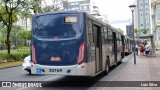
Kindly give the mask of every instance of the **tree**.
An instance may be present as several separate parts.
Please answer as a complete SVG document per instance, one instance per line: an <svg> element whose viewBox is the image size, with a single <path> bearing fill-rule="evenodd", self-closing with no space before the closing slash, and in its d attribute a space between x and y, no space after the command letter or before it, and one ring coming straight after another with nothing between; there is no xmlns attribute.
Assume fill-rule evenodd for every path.
<svg viewBox="0 0 160 90"><path fill-rule="evenodd" d="M135 30L134 28L134 32L136 35L137 36L139 32L140 31L136 28Z"/></svg>
<svg viewBox="0 0 160 90"><path fill-rule="evenodd" d="M34 11L34 14L46 12L55 11L59 11L60 9L59 5L62 3L56 3L59 1L53 0L51 1L53 2L49 5L46 4L45 0L32 0L34 1L30 1L30 9ZM42 4L42 2L46 5L42 7L41 2ZM63 1L64 0L62 0L62 1Z"/></svg>
<svg viewBox="0 0 160 90"><path fill-rule="evenodd" d="M1 25L0 26L0 42L3 49L5 48L5 41L6 37L5 39L6 33L6 27L5 27Z"/></svg>
<svg viewBox="0 0 160 90"><path fill-rule="evenodd" d="M19 39L19 35L18 34L19 30L23 29L19 26L15 25L13 25L12 28L12 30L10 38L12 45L14 45L16 49L19 45L18 42L20 42Z"/></svg>
<svg viewBox="0 0 160 90"><path fill-rule="evenodd" d="M145 34L147 34L148 30L146 29L144 29L143 32Z"/></svg>
<svg viewBox="0 0 160 90"><path fill-rule="evenodd" d="M7 49L9 55L10 53L10 47L11 49L10 42L10 36L13 24L15 22L18 20L17 15L18 9L17 11L18 6L19 6L26 0L1 0L0 2L2 6L0 8L0 22L2 22L2 24L7 28L6 31L7 29L6 33L7 33L5 42L7 46Z"/></svg>
<svg viewBox="0 0 160 90"><path fill-rule="evenodd" d="M27 9L22 9L20 12L20 17L23 17L20 19L24 19L25 21L26 26L25 24L26 29L25 27L26 31L28 29L27 26L28 28L28 23L27 22L28 18L31 18L31 13L29 8L25 8Z"/></svg>
<svg viewBox="0 0 160 90"><path fill-rule="evenodd" d="M18 34L19 36L20 41L19 39L21 45L23 45L27 46L27 41L31 39L31 31L29 30L19 30Z"/></svg>

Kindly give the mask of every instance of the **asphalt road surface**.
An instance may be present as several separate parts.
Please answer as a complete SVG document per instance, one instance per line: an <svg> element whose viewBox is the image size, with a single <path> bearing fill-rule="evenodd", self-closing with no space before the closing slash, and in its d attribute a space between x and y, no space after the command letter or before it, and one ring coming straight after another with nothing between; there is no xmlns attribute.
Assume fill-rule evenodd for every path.
<svg viewBox="0 0 160 90"><path fill-rule="evenodd" d="M93 78L89 77L80 77L68 76L50 75L29 75L29 73L23 70L21 66L11 68L3 69L0 70L0 81L48 81L50 82L46 82L43 88L28 88L24 87L8 88L0 88L0 90L31 90L35 89L34 90L38 89L39 90L43 89L56 90L88 90L107 90L111 88L109 86L108 89L105 87L96 87L97 83L97 82L102 81L113 81L117 74L119 74L125 67L127 63L133 56L133 54L130 55L126 57L122 60L122 63L112 67L108 75L104 76L105 75L101 74ZM55 80L56 81L67 81L66 85L67 84L70 84L70 87L64 87L63 86L61 87L51 87L51 86L56 84ZM74 82L80 82L77 84L86 84L83 82L88 82L87 86L85 87L75 87L76 83ZM65 83L63 82L58 82L59 84L64 84L64 86L65 86ZM117 90L117 88L112 88L112 90ZM123 90L129 90L124 88ZM144 89L139 89L142 90Z"/></svg>

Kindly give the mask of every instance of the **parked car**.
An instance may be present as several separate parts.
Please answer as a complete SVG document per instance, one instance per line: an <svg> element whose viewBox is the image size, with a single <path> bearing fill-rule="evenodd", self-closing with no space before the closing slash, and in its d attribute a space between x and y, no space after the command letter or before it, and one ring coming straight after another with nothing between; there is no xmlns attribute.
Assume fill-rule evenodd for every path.
<svg viewBox="0 0 160 90"><path fill-rule="evenodd" d="M31 73L31 56L30 55L24 58L24 63L22 64L23 70L25 70L29 72L30 75Z"/></svg>

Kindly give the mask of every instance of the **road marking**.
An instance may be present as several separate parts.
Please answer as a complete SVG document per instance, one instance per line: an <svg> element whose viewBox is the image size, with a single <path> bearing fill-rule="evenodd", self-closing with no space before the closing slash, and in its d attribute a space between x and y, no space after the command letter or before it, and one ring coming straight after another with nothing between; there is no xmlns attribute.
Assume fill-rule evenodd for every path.
<svg viewBox="0 0 160 90"><path fill-rule="evenodd" d="M23 90L28 88L30 87L21 87L23 88L14 89L17 90Z"/></svg>
<svg viewBox="0 0 160 90"><path fill-rule="evenodd" d="M59 79L65 76L55 76L57 75L50 77L43 80L41 81L52 81L54 79Z"/></svg>

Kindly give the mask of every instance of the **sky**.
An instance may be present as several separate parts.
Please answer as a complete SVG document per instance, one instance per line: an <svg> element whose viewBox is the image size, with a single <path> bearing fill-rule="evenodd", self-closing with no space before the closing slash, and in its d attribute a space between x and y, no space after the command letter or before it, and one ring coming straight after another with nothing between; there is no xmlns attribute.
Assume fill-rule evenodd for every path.
<svg viewBox="0 0 160 90"><path fill-rule="evenodd" d="M131 23L132 19L132 13L129 7L128 6L134 3L132 2L135 0L95 0L97 5L98 5L99 9L101 13L101 14L105 15L107 14L109 21L112 26L116 28L120 28L124 31L124 35L126 32L125 32L126 30L126 25L129 25Z"/></svg>

